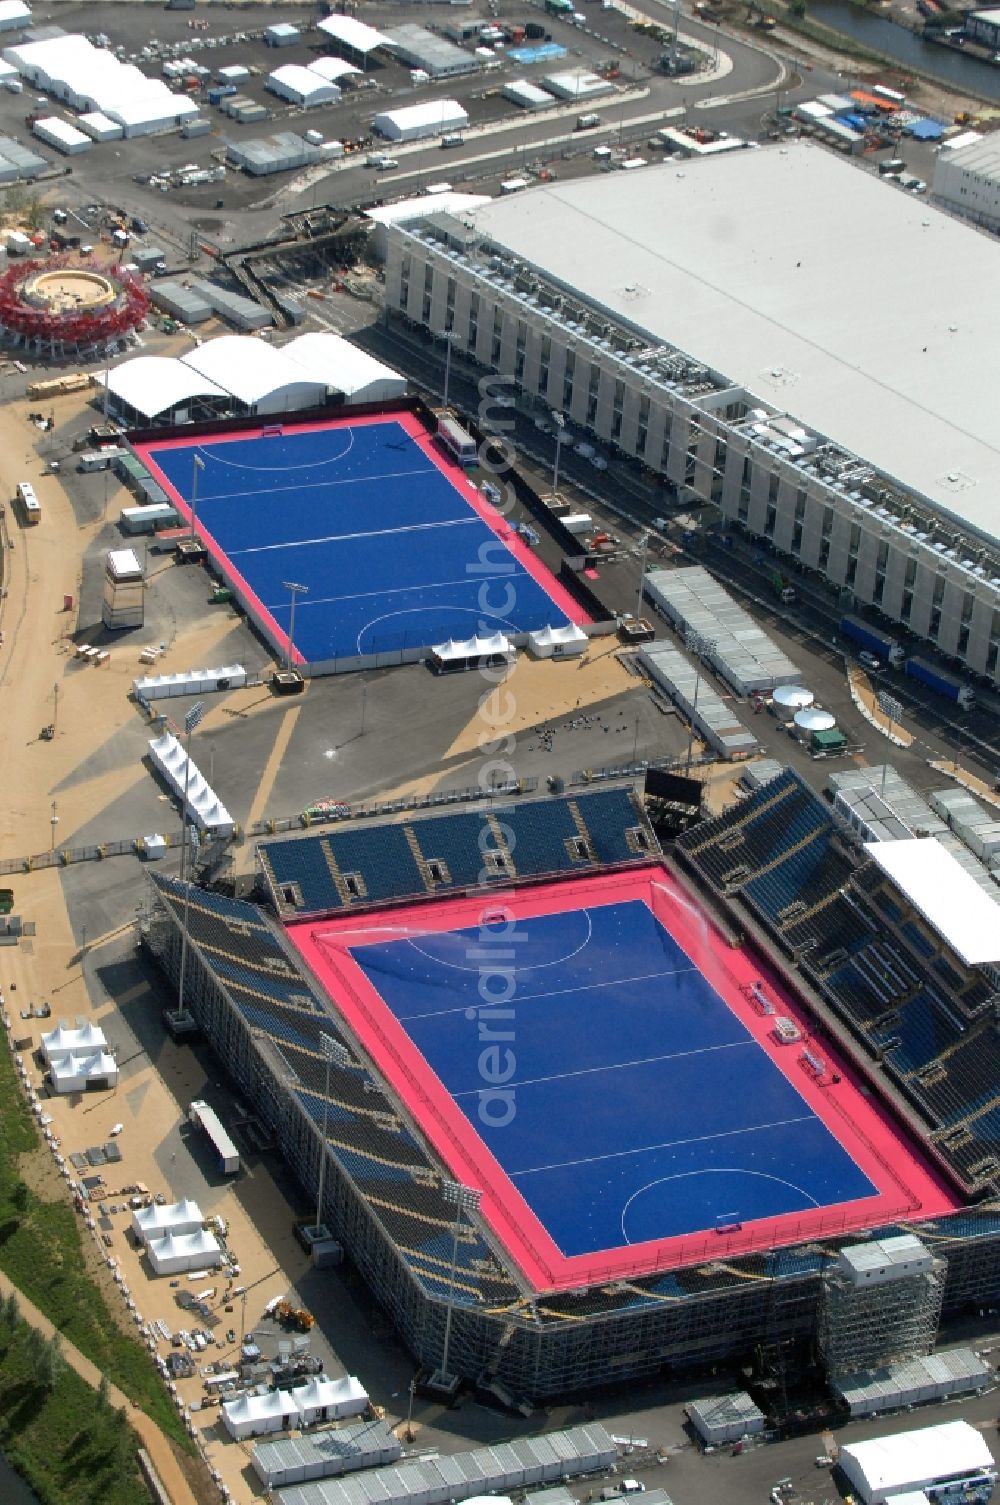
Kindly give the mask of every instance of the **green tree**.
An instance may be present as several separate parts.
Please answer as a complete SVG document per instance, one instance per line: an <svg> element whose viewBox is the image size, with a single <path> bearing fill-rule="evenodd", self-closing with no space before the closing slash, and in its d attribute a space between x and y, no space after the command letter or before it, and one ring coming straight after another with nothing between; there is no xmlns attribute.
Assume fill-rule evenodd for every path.
<svg viewBox="0 0 1000 1505"><path fill-rule="evenodd" d="M106 1411L110 1409L110 1385L106 1374L102 1373L97 1393L98 1405L102 1411Z"/></svg>
<svg viewBox="0 0 1000 1505"><path fill-rule="evenodd" d="M16 1295L12 1291L7 1297L0 1297L0 1323L12 1333L16 1328L20 1319L20 1311Z"/></svg>
<svg viewBox="0 0 1000 1505"><path fill-rule="evenodd" d="M53 1390L66 1366L66 1362L58 1334L54 1334L49 1340L43 1339L38 1355L38 1362L36 1366L36 1377L43 1388L47 1391Z"/></svg>
<svg viewBox="0 0 1000 1505"><path fill-rule="evenodd" d="M16 1211L22 1215L27 1212L30 1201L30 1191L24 1180L19 1180L14 1187L11 1196L12 1203Z"/></svg>

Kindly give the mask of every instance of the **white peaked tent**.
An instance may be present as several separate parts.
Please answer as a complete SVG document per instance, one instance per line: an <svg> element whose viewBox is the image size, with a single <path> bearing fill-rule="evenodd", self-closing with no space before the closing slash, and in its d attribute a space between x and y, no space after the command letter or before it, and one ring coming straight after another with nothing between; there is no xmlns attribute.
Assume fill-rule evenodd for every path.
<svg viewBox="0 0 1000 1505"><path fill-rule="evenodd" d="M104 1049L82 1052L75 1051L49 1056L49 1070L53 1089L60 1094L83 1091L93 1087L111 1088L118 1081L118 1068L114 1057Z"/></svg>
<svg viewBox="0 0 1000 1505"><path fill-rule="evenodd" d="M450 639L431 648L431 656L434 667L439 670L473 668L483 663L512 662L515 656L515 651L509 639L499 632L489 635L476 635L464 640Z"/></svg>
<svg viewBox="0 0 1000 1505"><path fill-rule="evenodd" d="M172 733L168 732L159 738L150 740L149 747L151 760L176 797L183 801L186 782L190 820L199 827L221 837L230 837L234 829L234 820L191 759L189 775L184 774L188 758L179 740Z"/></svg>
<svg viewBox="0 0 1000 1505"><path fill-rule="evenodd" d="M367 1408L370 1398L358 1379L352 1376L345 1376L336 1380L323 1376L312 1376L306 1384L295 1389L292 1394L300 1413L304 1425L319 1420L337 1420L362 1414Z"/></svg>
<svg viewBox="0 0 1000 1505"><path fill-rule="evenodd" d="M222 1405L223 1423L232 1438L240 1440L253 1436L283 1430L291 1423L298 1425L300 1418L299 1408L290 1392L278 1390L259 1395L248 1395Z"/></svg>
<svg viewBox="0 0 1000 1505"><path fill-rule="evenodd" d="M573 656L584 653L588 640L587 634L574 623L568 622L562 626L554 627L549 625L529 634L528 641L529 650L535 657L542 658Z"/></svg>
<svg viewBox="0 0 1000 1505"><path fill-rule="evenodd" d="M71 1029L61 1020L55 1029L42 1034L40 1038L41 1051L46 1064L51 1064L53 1057L74 1053L90 1054L106 1051L107 1041L103 1031L91 1022Z"/></svg>
<svg viewBox="0 0 1000 1505"><path fill-rule="evenodd" d="M202 1228L196 1232L179 1234L168 1232L161 1237L150 1240L146 1248L155 1275L175 1274L190 1270L217 1266L222 1260L222 1250L214 1236Z"/></svg>
<svg viewBox="0 0 1000 1505"><path fill-rule="evenodd" d="M133 1214L132 1223L133 1232L148 1246L151 1241L169 1233L180 1235L196 1232L203 1227L204 1217L198 1204L190 1199L184 1199L173 1204L161 1205L154 1204L140 1209Z"/></svg>

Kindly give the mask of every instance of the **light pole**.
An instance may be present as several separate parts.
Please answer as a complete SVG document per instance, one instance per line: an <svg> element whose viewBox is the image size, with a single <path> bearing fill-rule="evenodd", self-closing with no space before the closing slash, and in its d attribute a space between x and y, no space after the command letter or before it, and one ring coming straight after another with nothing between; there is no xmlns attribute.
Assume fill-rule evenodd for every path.
<svg viewBox="0 0 1000 1505"><path fill-rule="evenodd" d="M463 1225L463 1214L477 1212L481 1201L482 1192L451 1180L442 1181L443 1201L456 1208L456 1218L452 1226L453 1242L441 1365L435 1376L441 1389L450 1389L452 1378L449 1374L448 1367L458 1253L458 1247Z"/></svg>
<svg viewBox="0 0 1000 1505"><path fill-rule="evenodd" d="M648 530L644 530L640 541L639 568L639 577L637 601L635 616L637 627L641 618L645 578L645 567L649 538Z"/></svg>
<svg viewBox="0 0 1000 1505"><path fill-rule="evenodd" d="M59 819L57 812L57 803L54 799L51 804L50 827L50 852L54 851L55 834Z"/></svg>
<svg viewBox="0 0 1000 1505"><path fill-rule="evenodd" d="M901 721L903 713L903 707L900 701L885 691L879 690L877 694L877 703L879 708L888 719L889 725L888 735L891 743L893 733L893 727ZM883 763L881 786L881 795L884 800L888 762L888 753Z"/></svg>
<svg viewBox="0 0 1000 1505"><path fill-rule="evenodd" d="M187 842L189 819L189 807L188 803L191 761L191 735L206 713L206 702L196 702L187 712L184 723L185 733L185 768L182 813L182 839L180 869L180 882L184 891L180 965L179 966L177 1012L183 1011L185 978L188 944L188 929L190 898L190 890L186 883Z"/></svg>
<svg viewBox="0 0 1000 1505"><path fill-rule="evenodd" d="M565 416L559 411L553 410L551 416L556 426L555 441L555 454L552 485L553 497L557 498L561 446L564 441L565 433Z"/></svg>
<svg viewBox="0 0 1000 1505"><path fill-rule="evenodd" d="M404 1434L405 1440L409 1443L413 1442L412 1418L414 1398L416 1387L416 1377L410 1379L408 1390L408 1402L406 1424Z"/></svg>
<svg viewBox="0 0 1000 1505"><path fill-rule="evenodd" d="M351 1056L345 1047L333 1037L322 1031L319 1036L319 1047L325 1061L325 1079L322 1142L315 1225L317 1237L322 1226L322 1211L325 1188L325 1176L327 1157L328 1114L330 1085L330 1074L333 1063L345 1068L351 1061Z"/></svg>
<svg viewBox="0 0 1000 1505"><path fill-rule="evenodd" d="M695 632L689 632L685 637L685 646L695 657L696 677L685 764L685 776L689 775L693 751L693 743L701 675L701 658L715 647L715 641Z"/></svg>
<svg viewBox="0 0 1000 1505"><path fill-rule="evenodd" d="M308 594L309 586L289 581L283 581L283 588L289 591L291 596L290 619L286 655L286 669L291 670L294 651L294 628L297 596L301 594Z"/></svg>
<svg viewBox="0 0 1000 1505"><path fill-rule="evenodd" d="M454 331L446 331L443 336L446 346L443 400L443 405L446 409L448 405L451 367L451 358L452 346L461 343L460 336Z"/></svg>
<svg viewBox="0 0 1000 1505"><path fill-rule="evenodd" d="M193 543L196 537L196 529L198 494L198 486L199 474L205 470L205 462L196 452L192 457L192 478L190 538Z"/></svg>

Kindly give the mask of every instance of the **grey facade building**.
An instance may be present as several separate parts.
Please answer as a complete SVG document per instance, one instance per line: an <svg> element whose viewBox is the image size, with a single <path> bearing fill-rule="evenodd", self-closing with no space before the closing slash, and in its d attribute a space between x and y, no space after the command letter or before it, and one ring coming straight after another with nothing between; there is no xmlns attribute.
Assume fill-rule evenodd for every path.
<svg viewBox="0 0 1000 1505"><path fill-rule="evenodd" d="M1000 461L992 395L1000 375L1000 312L981 297L996 275L999 249L979 233L815 146L801 143L539 188L455 217L436 215L389 231L386 288L387 307L434 334L452 333L455 345L484 368L510 376L524 393L665 477L688 504L714 503L724 518L826 580L845 608L866 604L976 675L1000 681ZM926 259L963 267L963 279L928 280Z"/></svg>

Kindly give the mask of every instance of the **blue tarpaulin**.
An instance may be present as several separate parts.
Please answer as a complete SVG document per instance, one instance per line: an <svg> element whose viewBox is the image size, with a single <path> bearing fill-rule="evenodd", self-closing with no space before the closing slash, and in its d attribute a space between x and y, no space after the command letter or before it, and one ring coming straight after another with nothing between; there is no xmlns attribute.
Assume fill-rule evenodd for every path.
<svg viewBox="0 0 1000 1505"><path fill-rule="evenodd" d="M549 42L535 46L522 46L506 49L506 56L523 66L543 61L549 61L567 56L567 49L559 44Z"/></svg>
<svg viewBox="0 0 1000 1505"><path fill-rule="evenodd" d="M924 118L918 120L906 128L908 133L912 138L923 141L938 140L943 136L945 128L941 123L929 118Z"/></svg>

